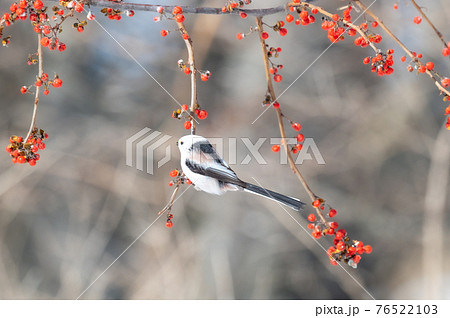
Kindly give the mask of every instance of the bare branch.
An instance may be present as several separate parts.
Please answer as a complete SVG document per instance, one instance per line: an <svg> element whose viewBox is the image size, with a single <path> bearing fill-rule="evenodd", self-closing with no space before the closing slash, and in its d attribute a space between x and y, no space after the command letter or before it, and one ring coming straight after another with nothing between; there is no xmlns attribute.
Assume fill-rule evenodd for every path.
<svg viewBox="0 0 450 318"><path fill-rule="evenodd" d="M445 48L447 47L447 43L444 39L442 33L438 30L427 16L423 11L420 6L419 7L415 0L410 0L411 2L416 8L419 12L425 19L432 28L436 34L442 42Z"/></svg>
<svg viewBox="0 0 450 318"><path fill-rule="evenodd" d="M193 45L192 40L187 32L183 22L176 22L179 28L182 35L186 33L189 37L186 39L184 39L187 48L188 54L188 65L191 71L190 76L191 74L191 99L190 110L191 134L195 134L196 130L195 121L194 119L195 113L194 113L198 103L197 94L197 71L195 66L195 62Z"/></svg>
<svg viewBox="0 0 450 318"><path fill-rule="evenodd" d="M32 118L28 132L25 139L24 140L24 144L26 143L35 127L36 118L37 114L39 99L40 90L41 86L36 86L36 88L34 106ZM43 52L41 42L42 36L40 32L38 35L38 60L39 70L38 77L41 78L43 73Z"/></svg>
<svg viewBox="0 0 450 318"><path fill-rule="evenodd" d="M298 178L312 201L316 200L318 198L312 191L301 173L298 169L293 159L286 140L286 135L284 127L283 119L283 115L279 107L275 109L277 115L278 123L283 145L287 156L290 167L293 172ZM262 17L257 17L256 19L263 56L265 68L266 79L268 87L268 91L271 97L271 100L274 101L277 99L274 90L272 81L269 70L270 68L270 63L268 57L266 45L265 41L262 37L263 28ZM317 213L321 219L324 224L328 224L326 220L319 208L315 208Z"/></svg>

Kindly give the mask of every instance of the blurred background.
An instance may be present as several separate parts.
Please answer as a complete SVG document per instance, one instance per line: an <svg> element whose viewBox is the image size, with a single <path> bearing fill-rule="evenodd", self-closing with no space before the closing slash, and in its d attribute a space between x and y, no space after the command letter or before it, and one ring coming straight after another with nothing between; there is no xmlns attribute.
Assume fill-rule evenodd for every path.
<svg viewBox="0 0 450 318"><path fill-rule="evenodd" d="M51 135L36 167L13 165L6 151L0 157L0 299L75 299L93 282L81 299L371 299L369 294L378 299L444 299L450 297L449 255L442 253L449 242L448 228L450 134L445 128L442 98L429 78L407 72L400 48L381 31L383 50L394 48L394 74L380 79L361 60L372 51L354 47L352 38L334 45L279 98L284 112L302 125L304 135L314 139L327 165L318 165L315 160L306 160L299 167L315 193L326 199L338 212L337 220L353 237L373 246L373 253L364 256L357 269L344 267L368 292L364 291L340 266L331 266L324 251L304 228L311 207L299 214L289 210L299 225L277 203L244 193L229 193L220 197L189 189L174 203L174 228L165 228L165 215L148 228L171 195L169 171L180 167L175 141L187 133L181 122L170 117L177 104L111 37L119 41L178 102L190 104L190 79L178 69L177 60L187 58L185 45L176 31L163 38L160 29L175 30L173 21L153 22L154 13L136 12L135 17L113 22L103 17L98 7L92 10L109 35L93 21L81 35L67 24L60 38L69 48L63 53L44 50L44 69L51 77L57 72L65 84L40 100L37 125ZM254 158L246 165L239 164L248 153L240 138L248 137L254 144L261 137L280 137L274 110L269 110L253 124L259 115L266 88L260 44L256 33L238 42L235 35L255 25L254 17L187 15L186 25L193 40L198 68L212 72L209 82L199 82L199 103L210 115L199 124L197 134L210 137L237 138L237 164L231 166L244 181L255 177L264 187L308 201L306 193L287 165L282 165L267 141L260 150L268 164L260 166ZM6 148L10 134L26 135L32 112L33 95L21 95L20 86L33 84L38 66L26 66L27 55L36 51L36 36L28 22L19 22L5 31L13 36L10 47L0 49L0 139ZM434 62L439 73L449 76L449 61L441 56L441 44L425 21L418 25L412 22L417 13L409 1L400 1L398 10L391 9L395 1L377 1L371 8L408 47ZM279 95L331 44L318 23L307 27L288 25L285 38L271 33L269 44L283 49L276 62L284 65L282 82L274 86ZM125 140L145 127L171 135L172 160L151 175L126 165ZM448 38L450 7L443 1L420 1L439 30ZM164 4L222 7L225 1L164 1ZM250 9L284 5L283 1L253 1ZM333 12L346 1L316 1ZM284 13L264 18L270 26L285 17ZM138 239L105 273L104 271L134 240ZM1 1L0 12L7 11L11 1ZM323 238L317 241L327 249L332 242ZM164 148L155 157L164 157ZM223 150L228 157L227 142ZM294 130L286 130L294 138Z"/></svg>

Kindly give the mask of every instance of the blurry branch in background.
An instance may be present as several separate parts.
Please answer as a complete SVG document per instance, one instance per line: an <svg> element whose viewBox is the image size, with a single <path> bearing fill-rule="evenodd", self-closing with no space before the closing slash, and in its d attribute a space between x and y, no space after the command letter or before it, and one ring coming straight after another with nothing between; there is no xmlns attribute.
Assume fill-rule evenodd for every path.
<svg viewBox="0 0 450 318"><path fill-rule="evenodd" d="M28 143L27 142L35 127L36 120L38 107L40 90L41 86L36 86L35 98L33 111L32 118L28 132L24 140L24 143ZM39 68L38 73L38 77L42 79L43 71L43 53L41 41L42 37L41 33L39 33L38 36L38 47L37 51L38 59L38 66Z"/></svg>
<svg viewBox="0 0 450 318"><path fill-rule="evenodd" d="M415 0L410 0L411 2L419 12L425 19L427 22L432 28L443 44L445 49L446 48L448 47L448 44L444 39L442 34L435 26L423 11L421 7L417 4Z"/></svg>
<svg viewBox="0 0 450 318"><path fill-rule="evenodd" d="M396 42L411 59L418 69L423 68L425 73L432 79L437 87L441 93L445 95L447 98L450 97L450 92L444 88L440 81L436 78L439 78L442 82L443 77L433 70L429 70L419 59L416 54L409 50L390 30L383 22L380 18L370 11L362 2L358 0L353 1L372 18L376 21L381 28Z"/></svg>
<svg viewBox="0 0 450 318"><path fill-rule="evenodd" d="M443 266L444 240L445 208L448 195L448 179L450 156L450 138L444 126L440 131L437 137L430 155L430 161L424 206L422 240L422 258L424 285L422 297L426 299L441 299L443 291L442 279L444 270Z"/></svg>

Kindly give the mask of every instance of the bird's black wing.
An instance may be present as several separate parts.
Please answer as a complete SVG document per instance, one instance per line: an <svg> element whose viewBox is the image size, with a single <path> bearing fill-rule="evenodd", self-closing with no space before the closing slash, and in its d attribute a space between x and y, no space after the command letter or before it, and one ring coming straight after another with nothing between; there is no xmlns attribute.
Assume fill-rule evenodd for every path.
<svg viewBox="0 0 450 318"><path fill-rule="evenodd" d="M197 163L190 159L186 159L185 163L188 168L193 172L201 175L210 177L216 179L222 183L228 183L240 186L244 186L247 184L238 178L233 170L223 165L219 164L215 166L209 166Z"/></svg>

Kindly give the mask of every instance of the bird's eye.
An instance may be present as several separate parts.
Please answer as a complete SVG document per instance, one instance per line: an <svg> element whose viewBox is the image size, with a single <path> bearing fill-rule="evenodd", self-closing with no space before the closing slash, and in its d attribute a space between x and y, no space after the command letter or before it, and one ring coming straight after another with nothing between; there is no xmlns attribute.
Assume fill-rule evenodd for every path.
<svg viewBox="0 0 450 318"><path fill-rule="evenodd" d="M184 142L182 141L180 143L182 146Z"/></svg>

